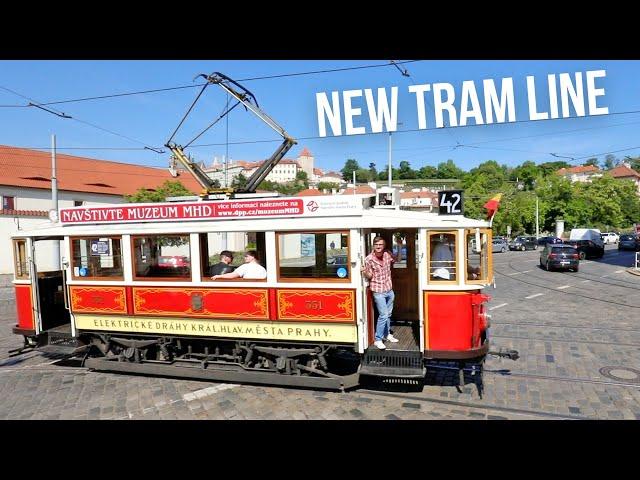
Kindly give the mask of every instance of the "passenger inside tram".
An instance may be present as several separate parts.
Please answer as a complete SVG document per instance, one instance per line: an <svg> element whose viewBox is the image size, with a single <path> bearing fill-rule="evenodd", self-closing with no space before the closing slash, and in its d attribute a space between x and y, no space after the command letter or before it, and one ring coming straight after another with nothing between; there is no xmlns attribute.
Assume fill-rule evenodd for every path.
<svg viewBox="0 0 640 480"><path fill-rule="evenodd" d="M450 234L431 235L431 257L430 261L431 275L433 280L456 280L455 251L455 235Z"/></svg>
<svg viewBox="0 0 640 480"><path fill-rule="evenodd" d="M245 263L232 272L212 276L211 280L240 278L247 279L257 279L259 280L266 279L267 275L266 269L258 262L258 254L256 250L248 250L244 256Z"/></svg>
<svg viewBox="0 0 640 480"><path fill-rule="evenodd" d="M234 271L236 267L232 266L233 258L233 253L228 250L223 250L220 254L220 262L211 266L210 271L211 276L219 275L232 272Z"/></svg>

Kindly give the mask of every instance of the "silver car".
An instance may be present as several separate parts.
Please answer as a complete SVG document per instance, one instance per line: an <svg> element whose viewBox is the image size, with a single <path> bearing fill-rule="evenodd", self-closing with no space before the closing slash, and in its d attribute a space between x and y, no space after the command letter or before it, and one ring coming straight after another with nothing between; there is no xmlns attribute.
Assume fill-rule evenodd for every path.
<svg viewBox="0 0 640 480"><path fill-rule="evenodd" d="M492 241L492 251L493 253L500 252L506 252L508 248L508 245L505 239L501 238L494 238Z"/></svg>

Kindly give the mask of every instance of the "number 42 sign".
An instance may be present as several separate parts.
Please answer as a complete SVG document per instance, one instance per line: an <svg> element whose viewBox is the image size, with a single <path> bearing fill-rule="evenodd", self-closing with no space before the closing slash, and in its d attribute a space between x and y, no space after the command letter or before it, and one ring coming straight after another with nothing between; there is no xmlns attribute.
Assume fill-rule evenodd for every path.
<svg viewBox="0 0 640 480"><path fill-rule="evenodd" d="M445 191L438 191L438 195L439 215L463 215L463 190L447 190Z"/></svg>

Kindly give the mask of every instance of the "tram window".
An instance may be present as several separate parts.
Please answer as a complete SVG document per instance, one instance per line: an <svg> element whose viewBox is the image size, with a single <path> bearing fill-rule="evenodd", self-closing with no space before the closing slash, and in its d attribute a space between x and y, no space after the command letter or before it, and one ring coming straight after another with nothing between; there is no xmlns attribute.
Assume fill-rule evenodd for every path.
<svg viewBox="0 0 640 480"><path fill-rule="evenodd" d="M456 252L456 233L431 233L429 236L429 279L434 282L445 281L456 281L457 277Z"/></svg>
<svg viewBox="0 0 640 480"><path fill-rule="evenodd" d="M132 236L134 264L134 278L162 278L191 279L191 269L189 239L189 235L151 235L147 236Z"/></svg>
<svg viewBox="0 0 640 480"><path fill-rule="evenodd" d="M244 263L244 253L248 250L256 250L258 253L258 262L266 269L265 232L211 232L205 233L199 235L202 267L201 275L204 280L208 279L213 275L217 273L226 273L226 270L220 272L221 252L226 251L232 253L232 261L230 265L234 269Z"/></svg>
<svg viewBox="0 0 640 480"><path fill-rule="evenodd" d="M29 273L27 261L26 248L26 240L14 240L14 250L15 272L15 279L24 279L29 278Z"/></svg>
<svg viewBox="0 0 640 480"><path fill-rule="evenodd" d="M118 237L87 237L85 238L72 238L71 242L72 248L72 274L74 278L83 278L87 277L96 278L123 278L121 246L121 239Z"/></svg>
<svg viewBox="0 0 640 480"><path fill-rule="evenodd" d="M350 279L349 249L348 232L297 232L295 233L277 233L278 251L278 274L280 278L295 279L311 279L346 280Z"/></svg>
<svg viewBox="0 0 640 480"><path fill-rule="evenodd" d="M472 281L476 280L483 281L488 278L488 259L490 247L488 240L488 234L485 230L480 232L480 252L476 243L476 234L475 230L466 230L466 277L467 281Z"/></svg>
<svg viewBox="0 0 640 480"><path fill-rule="evenodd" d="M393 255L397 257L397 261L393 263L393 268L407 268L407 245L406 234L401 232L393 232Z"/></svg>

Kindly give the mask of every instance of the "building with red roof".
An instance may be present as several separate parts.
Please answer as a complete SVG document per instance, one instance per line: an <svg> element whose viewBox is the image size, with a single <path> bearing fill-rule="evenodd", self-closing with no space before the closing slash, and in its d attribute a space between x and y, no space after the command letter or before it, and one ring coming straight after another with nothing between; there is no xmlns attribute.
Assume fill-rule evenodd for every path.
<svg viewBox="0 0 640 480"><path fill-rule="evenodd" d="M62 208L84 205L106 205L126 202L123 195L132 194L141 189L153 190L168 180L178 180L189 190L197 194L203 189L189 173L179 170L163 169L89 158L57 153L56 158L56 173L58 189L58 207ZM52 206L51 178L52 173L50 152L0 145L0 198L1 202L0 215L0 250L7 252L11 251L10 236L22 229L49 222L48 213ZM2 255L0 259L0 275L13 272L12 255Z"/></svg>

